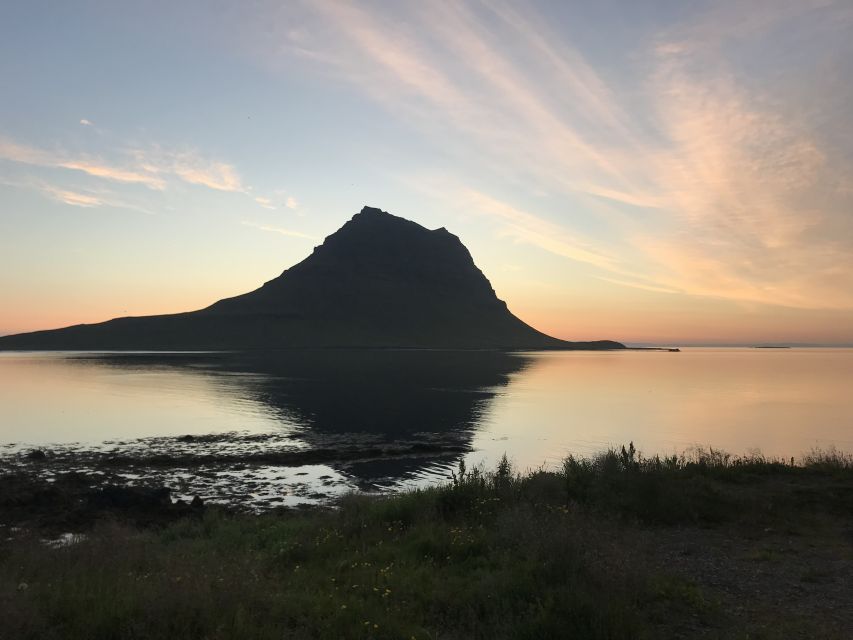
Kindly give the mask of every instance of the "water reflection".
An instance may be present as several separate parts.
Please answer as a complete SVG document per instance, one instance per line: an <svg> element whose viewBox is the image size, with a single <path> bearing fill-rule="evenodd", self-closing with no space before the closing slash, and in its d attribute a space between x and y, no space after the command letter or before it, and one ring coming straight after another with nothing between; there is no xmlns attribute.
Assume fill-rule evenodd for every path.
<svg viewBox="0 0 853 640"><path fill-rule="evenodd" d="M157 371L166 376L175 371L197 378L214 377L219 385L218 394L226 393L221 384L225 380L229 405L238 400L245 407L263 407L266 416L297 437L303 446L328 449L360 442L380 450L384 444L418 443L422 450L436 452L402 456L383 456L346 462L346 470L360 486L394 482L426 474L441 473L459 458L459 450L469 450L478 426L491 401L512 376L524 370L533 361L528 356L495 352L357 351L291 351L275 354L251 353L83 355L71 360L82 366L110 367L118 371Z"/></svg>
<svg viewBox="0 0 853 640"><path fill-rule="evenodd" d="M272 354L0 354L0 447L9 442L40 444L79 442L95 444L108 440L235 431L278 435L287 446L312 450L412 442L426 443L419 455L375 456L305 471L318 479L332 472L359 486L441 476L466 450L468 463L492 465L505 451L522 469L556 462L568 453L589 453L633 440L645 453L679 453L694 445L712 446L738 454L757 449L771 456L794 457L819 446L853 450L853 349L687 349L677 354L650 352L577 352L521 354L478 352L368 351L296 351ZM437 442L446 454L426 446ZM268 471L278 479L282 469Z"/></svg>

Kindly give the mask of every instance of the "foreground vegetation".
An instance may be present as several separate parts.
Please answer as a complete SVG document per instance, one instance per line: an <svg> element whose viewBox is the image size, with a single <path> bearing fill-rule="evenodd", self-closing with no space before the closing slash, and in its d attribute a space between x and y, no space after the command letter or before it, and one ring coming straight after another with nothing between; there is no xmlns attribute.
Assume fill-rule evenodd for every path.
<svg viewBox="0 0 853 640"><path fill-rule="evenodd" d="M164 525L141 527L130 524L118 514L99 522L73 545L47 546L37 530L2 536L0 552L0 638L418 638L596 638L729 637L734 638L853 637L853 560L853 459L835 452L812 454L796 464L757 457L735 458L710 450L672 458L641 458L631 446L586 459L569 457L560 470L516 474L506 458L492 472L460 468L447 486L382 498L352 495L335 508L243 515L206 508Z"/></svg>

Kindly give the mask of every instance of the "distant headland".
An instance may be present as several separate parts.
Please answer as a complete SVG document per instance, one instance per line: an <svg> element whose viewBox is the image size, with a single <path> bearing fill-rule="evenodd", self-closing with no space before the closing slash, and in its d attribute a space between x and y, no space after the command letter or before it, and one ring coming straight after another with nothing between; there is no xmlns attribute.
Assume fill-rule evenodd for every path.
<svg viewBox="0 0 853 640"><path fill-rule="evenodd" d="M534 329L512 314L499 298L458 237L443 228L431 230L373 207L366 207L318 246L310 256L252 292L219 301L202 310L168 315L119 318L100 323L0 337L0 349L55 350L203 350L305 348L404 348L534 350L602 350L625 349L623 344L610 340L573 342L557 339Z"/></svg>

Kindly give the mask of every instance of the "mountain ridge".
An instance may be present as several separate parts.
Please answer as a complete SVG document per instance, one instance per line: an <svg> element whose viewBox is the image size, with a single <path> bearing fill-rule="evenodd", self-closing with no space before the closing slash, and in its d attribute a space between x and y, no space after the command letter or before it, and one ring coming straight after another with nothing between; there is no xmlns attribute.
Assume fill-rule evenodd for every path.
<svg viewBox="0 0 853 640"><path fill-rule="evenodd" d="M117 318L104 322L0 337L0 349L163 350L271 349L280 348L420 348L528 350L535 349L620 349L625 347L616 341L570 342L547 336L515 317L497 294L460 239L443 227L433 230L373 207L365 207L303 259L251 292L222 299L200 310L166 315Z"/></svg>

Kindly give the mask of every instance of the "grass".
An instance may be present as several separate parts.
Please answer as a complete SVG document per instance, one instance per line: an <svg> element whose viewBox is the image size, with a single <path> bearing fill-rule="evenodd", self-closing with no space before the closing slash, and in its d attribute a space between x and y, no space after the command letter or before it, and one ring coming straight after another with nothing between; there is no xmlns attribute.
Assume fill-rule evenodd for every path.
<svg viewBox="0 0 853 640"><path fill-rule="evenodd" d="M754 455L736 457L714 449L694 449L683 455L643 457L631 446L612 449L591 458L568 457L559 476L564 480L568 497L599 510L606 510L649 523L666 524L720 522L750 514L756 518L785 518L795 511L798 515L816 509L843 512L853 510L853 497L848 490L853 473L853 457L835 451L814 451L803 457L800 463Z"/></svg>
<svg viewBox="0 0 853 640"><path fill-rule="evenodd" d="M460 467L448 485L385 498L349 495L336 508L247 516L209 509L200 517L184 519L161 528L139 529L103 521L79 543L52 550L36 537L19 536L0 544L0 639L355 638L644 638L697 636L720 637L774 637L772 630L743 636L719 598L699 579L646 558L636 540L685 527L766 531L793 518L819 523L828 518L848 522L853 509L853 462L837 452L811 454L796 465L758 457L736 458L714 451L695 451L683 456L643 458L630 446L589 458L568 457L561 469L518 475L505 457L493 472ZM819 628L779 613L778 628L803 628L815 636L832 637L833 627ZM821 586L820 569L800 569L798 584Z"/></svg>

